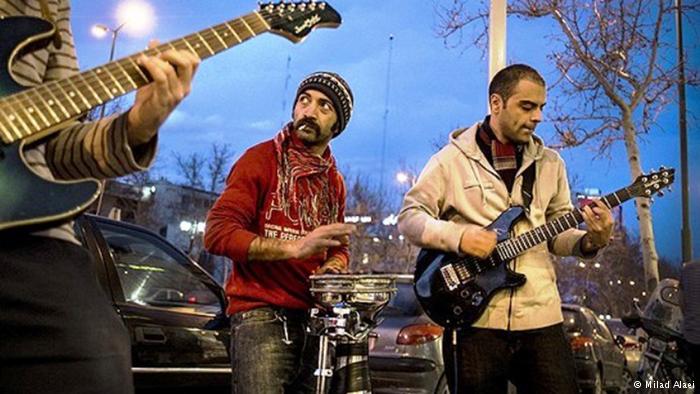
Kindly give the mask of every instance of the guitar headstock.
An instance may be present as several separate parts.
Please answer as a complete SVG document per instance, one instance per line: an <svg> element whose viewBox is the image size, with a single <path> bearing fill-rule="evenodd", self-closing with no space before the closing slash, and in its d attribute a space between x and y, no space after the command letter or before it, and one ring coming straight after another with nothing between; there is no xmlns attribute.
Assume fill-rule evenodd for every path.
<svg viewBox="0 0 700 394"><path fill-rule="evenodd" d="M653 171L647 174L643 174L637 177L634 183L627 188L631 195L635 197L651 197L657 194L662 197L665 189L670 187L675 178L675 169L662 167L657 171Z"/></svg>
<svg viewBox="0 0 700 394"><path fill-rule="evenodd" d="M341 17L330 5L325 2L312 0L310 1L287 2L283 1L276 3L260 3L258 12L266 21L270 27L270 32L283 36L294 42L298 42L305 38L311 31L317 27L336 27L340 25L341 21Z"/></svg>

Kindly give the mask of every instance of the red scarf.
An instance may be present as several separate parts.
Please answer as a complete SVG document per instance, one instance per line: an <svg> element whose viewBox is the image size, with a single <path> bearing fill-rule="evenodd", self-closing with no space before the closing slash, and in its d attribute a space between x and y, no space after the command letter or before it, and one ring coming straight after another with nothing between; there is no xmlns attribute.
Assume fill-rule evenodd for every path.
<svg viewBox="0 0 700 394"><path fill-rule="evenodd" d="M490 146L491 159L491 163L506 184L511 191L518 168L516 153L516 145L509 143L501 143L495 136L489 125L489 117L487 117L478 129L478 137L486 146Z"/></svg>
<svg viewBox="0 0 700 394"><path fill-rule="evenodd" d="M328 148L322 157L311 154L305 146L292 135L292 123L285 126L275 137L274 142L277 164L277 171L278 179L276 191L273 195L272 208L268 213L268 220L272 211L279 210L293 223L300 226L303 233L309 232L319 226L336 222L339 210L339 198L335 183L329 178L336 173L335 161Z"/></svg>

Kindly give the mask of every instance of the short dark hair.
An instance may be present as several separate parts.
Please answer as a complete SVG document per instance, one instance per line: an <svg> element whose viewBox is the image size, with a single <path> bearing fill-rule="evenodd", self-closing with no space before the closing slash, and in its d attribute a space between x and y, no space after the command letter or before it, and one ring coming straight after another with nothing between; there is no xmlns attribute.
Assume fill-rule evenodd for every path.
<svg viewBox="0 0 700 394"><path fill-rule="evenodd" d="M541 75L533 68L524 64L514 64L500 70L493 78L489 85L489 99L493 94L497 94L502 98L505 103L512 94L515 87L520 80L526 79L543 86L543 87L547 85Z"/></svg>

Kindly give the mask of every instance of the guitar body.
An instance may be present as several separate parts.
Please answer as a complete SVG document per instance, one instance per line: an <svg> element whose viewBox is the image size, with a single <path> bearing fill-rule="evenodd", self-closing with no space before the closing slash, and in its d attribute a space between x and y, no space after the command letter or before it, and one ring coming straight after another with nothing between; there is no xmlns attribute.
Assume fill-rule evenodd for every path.
<svg viewBox="0 0 700 394"><path fill-rule="evenodd" d="M99 182L92 180L70 182L45 180L29 169L22 154L25 141L18 141L8 145L0 144L0 230L19 227L37 228L70 219L87 209L99 194ZM0 63L0 98L26 89L14 81L9 71L12 59L24 50L31 50L49 41L53 34L54 28L53 24L40 18L26 17L9 17L0 19Z"/></svg>
<svg viewBox="0 0 700 394"><path fill-rule="evenodd" d="M459 265L465 258L453 253L449 253L428 249L422 249L418 256L414 281L414 289L420 303L430 318L439 325L452 328L457 328L472 324L481 316L489 302L499 290L520 287L527 281L525 275L510 270L507 266L507 261L501 261L495 253L483 260L466 256L467 264ZM524 214L522 207L512 207L501 214L487 229L496 231L498 235L498 243L508 240L511 228ZM446 278L456 278L454 282Z"/></svg>

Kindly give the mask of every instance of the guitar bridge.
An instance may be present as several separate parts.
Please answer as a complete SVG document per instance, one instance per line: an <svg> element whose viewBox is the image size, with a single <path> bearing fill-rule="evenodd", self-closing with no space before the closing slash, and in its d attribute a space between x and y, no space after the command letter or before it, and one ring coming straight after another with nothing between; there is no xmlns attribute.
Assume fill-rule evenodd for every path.
<svg viewBox="0 0 700 394"><path fill-rule="evenodd" d="M455 268L451 263L440 268L441 273L444 281L448 289L451 291L455 290L459 286L460 282L457 272Z"/></svg>

